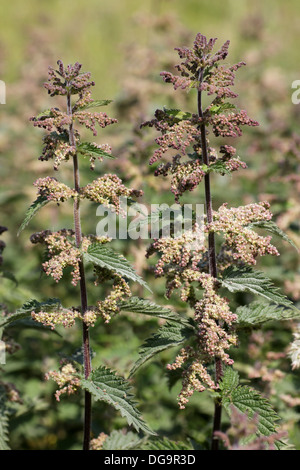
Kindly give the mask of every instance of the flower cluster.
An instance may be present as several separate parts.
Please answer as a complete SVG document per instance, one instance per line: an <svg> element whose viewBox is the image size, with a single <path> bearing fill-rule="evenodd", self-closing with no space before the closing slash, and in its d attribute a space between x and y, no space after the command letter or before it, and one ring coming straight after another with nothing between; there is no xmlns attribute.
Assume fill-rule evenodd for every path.
<svg viewBox="0 0 300 470"><path fill-rule="evenodd" d="M263 256L267 254L278 256L279 254L276 248L270 242L271 236L265 237L258 235L253 229L250 224L263 221L270 221L273 215L269 210L269 203L265 202L261 202L257 204L250 204L236 208L228 208L225 202L213 215L213 223L207 224L206 229L207 232L223 233L226 245L232 252L232 256L234 260L240 260L247 264L255 265L257 256Z"/></svg>
<svg viewBox="0 0 300 470"><path fill-rule="evenodd" d="M44 146L42 154L38 159L42 161L47 161L50 159L54 159L54 170L58 170L59 165L64 161L68 161L70 157L74 156L76 152L76 147L69 144L69 140L67 132L63 131L60 133L54 131L49 134L43 137Z"/></svg>
<svg viewBox="0 0 300 470"><path fill-rule="evenodd" d="M128 189L122 182L122 180L113 174L105 174L91 183L81 189L81 196L89 199L94 202L101 204L118 214L123 214L121 203L121 198L128 198L133 196L138 197L142 196L142 191L132 189Z"/></svg>
<svg viewBox="0 0 300 470"><path fill-rule="evenodd" d="M93 438L90 443L90 449L94 451L97 450L102 450L104 442L108 436L108 435L102 432L99 435L97 438Z"/></svg>
<svg viewBox="0 0 300 470"><path fill-rule="evenodd" d="M228 304L228 300L218 295L215 288L216 280L208 274L204 273L198 273L198 276L194 275L194 279L198 281L201 287L204 291L202 299L196 302L194 306L195 313L194 318L197 332L196 337L196 348L189 346L182 348L174 363L168 365L168 370L175 370L179 368L186 367L183 373L183 380L182 389L178 398L180 408L183 409L191 396L195 391L203 391L207 387L215 390L217 387L207 370L204 364L210 364L214 358L220 358L226 365L232 365L233 361L226 352L232 345L236 345L237 339L232 328L237 319L236 315L231 312Z"/></svg>
<svg viewBox="0 0 300 470"><path fill-rule="evenodd" d="M56 178L47 176L49 177L39 178L34 184L38 189L38 195L45 197L50 201L58 202L63 202L71 198L76 197L77 193L72 189L63 183L58 182Z"/></svg>
<svg viewBox="0 0 300 470"><path fill-rule="evenodd" d="M37 233L31 236L32 243L44 243L47 248L47 252L48 260L43 263L43 268L46 274L53 277L53 279L57 282L61 279L65 268L69 266L72 268L72 283L75 287L80 279L80 274L79 263L82 258L82 254L87 251L88 247L92 242L97 241L104 243L110 240L105 238L92 236L83 237L80 249L77 247L75 241L75 235L73 230L64 229L56 232L53 232L48 230Z"/></svg>
<svg viewBox="0 0 300 470"><path fill-rule="evenodd" d="M65 393L69 395L76 393L80 385L80 380L78 377L77 371L71 363L62 364L62 365L59 371L50 371L47 373L45 375L46 380L52 379L56 382L59 387L55 394L56 401L60 401L60 396Z"/></svg>
<svg viewBox="0 0 300 470"><path fill-rule="evenodd" d="M155 139L158 146L148 164L152 164L163 158L167 161L160 163L155 170L155 176L171 176L171 189L177 201L187 191L194 190L204 179L207 211L204 222L202 243L196 247L191 245L192 240L199 230L193 222L193 229L179 236L163 236L153 241L146 253L147 258L155 252L159 258L154 269L156 277L166 277L166 296L170 297L175 289L179 289L181 300L188 303L194 312L195 337L193 343L182 348L173 364L167 366L172 370L183 368L183 381L179 401L180 408L184 408L190 397L195 391L202 391L207 387L213 389L218 387L219 377L214 378L207 368L216 360L230 366L233 362L228 353L229 349L237 344L237 338L235 332L236 315L231 312L228 300L218 293L219 283L215 276L231 263L255 265L257 257L268 254L278 255L277 249L272 245L270 236L262 236L255 232L255 227L270 221L272 217L268 203L249 204L244 207L228 208L225 203L215 212L212 207L210 190L208 186L210 173L227 174L247 166L236 154L236 148L224 142L224 138L235 138L241 136L243 126L257 126L258 122L250 118L245 110L238 110L229 100L236 98L237 94L232 90L235 80L235 72L246 63L240 62L232 66L221 64L228 55L229 41L225 42L217 52L213 54L216 38L208 39L199 33L196 37L192 48L176 48L182 62L175 66L180 76L165 71L161 73L164 81L173 84L174 89L188 90L193 87L197 90L197 114L171 109L156 110L154 119L141 124L143 126L154 127L161 135ZM218 149L211 148L208 137L210 132L216 137L222 137L222 143ZM219 253L216 253L214 238L215 234L219 234L224 238ZM204 92L210 99L208 106L203 110L203 96Z"/></svg>
<svg viewBox="0 0 300 470"><path fill-rule="evenodd" d="M112 317L119 313L120 309L117 303L132 295L129 285L120 275L116 274L111 276L113 277L113 285L110 293L106 296L105 300L97 302L97 312L98 316L102 317L105 323L109 323Z"/></svg>
<svg viewBox="0 0 300 470"><path fill-rule="evenodd" d="M41 323L45 326L49 326L53 330L57 325L61 325L66 328L72 327L75 323L76 318L81 318L80 312L74 309L61 308L56 311L37 311L39 312L32 311L31 316L34 320Z"/></svg>

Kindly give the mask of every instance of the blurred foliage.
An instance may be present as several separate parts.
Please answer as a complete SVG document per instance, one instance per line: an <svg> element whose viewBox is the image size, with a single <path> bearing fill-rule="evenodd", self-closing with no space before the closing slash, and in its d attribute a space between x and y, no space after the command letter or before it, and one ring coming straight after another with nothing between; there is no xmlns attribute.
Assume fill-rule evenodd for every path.
<svg viewBox="0 0 300 470"><path fill-rule="evenodd" d="M72 206L46 205L17 238L17 233L25 212L36 196L32 183L40 176L56 176L50 162L40 162L42 132L30 126L29 117L53 105L42 86L47 77L47 68L61 58L64 63L80 61L96 82L94 98L115 100L107 112L119 120L119 124L99 134L98 143L110 143L118 159L97 164L95 174L90 174L88 161L81 161L82 184L102 173L113 170L126 182L145 191L142 202L147 205L174 201L167 185L153 176L154 170L147 164L153 148L153 135L138 129L144 118L151 118L157 106L180 107L193 113L196 106L194 93L177 95L159 77L160 70L170 70L178 60L173 47L190 44L198 31L223 41L231 39L230 62L245 60L247 65L237 76L238 106L247 109L249 115L261 123L258 129L246 131L238 143L238 151L249 167L237 177L213 176L213 200L215 208L225 201L234 206L268 199L277 222L300 248L299 217L299 131L300 107L291 103L291 82L299 78L297 38L299 28L300 6L298 1L218 0L148 0L74 1L2 0L2 14L0 20L0 77L7 85L7 104L0 107L1 223L9 229L0 237L6 242L3 269L14 274L17 284L11 279L0 279L0 300L10 313L29 299L60 298L65 306L72 305L79 293L67 280L57 285L41 272L42 253L28 241L32 232L47 229L54 230L72 226ZM11 403L9 436L11 449L81 449L82 412L78 406L82 399L78 396L55 402L53 384L44 381L44 375L49 369L57 367L62 355L69 356L81 345L81 334L78 327L56 333L13 326L7 332L20 346L1 369L2 380L13 383L19 391L21 402ZM234 353L235 365L245 383L250 381L270 399L282 420L283 428L288 431L290 444L300 450L300 434L299 371L293 371L286 353L295 327L293 321L267 325L262 330L242 334L239 347ZM180 384L166 373L166 365L177 352L170 350L140 369L133 382L144 418L151 428L170 439L192 440L205 448L210 437L213 402L206 392L193 398L185 411L179 411L176 400ZM105 364L126 376L138 356L138 348L157 328L157 320L127 314L114 319L109 325L97 324L92 334L93 365ZM282 254L280 258L264 260L259 266L298 306L300 298L300 266L298 252L281 241L276 243ZM138 272L146 278L154 293L152 298L159 304L167 304L162 281L153 278L149 264L144 257L147 241L116 241L115 246L132 260ZM93 431L95 436L125 427L125 421L108 406L96 403L93 413ZM83 232L95 233L97 222L96 205L82 205ZM101 286L90 291L90 304L106 294ZM191 194L188 203L203 202L203 188ZM247 294L238 294L231 299L238 306L249 301ZM70 170L64 165L60 177L68 183L73 179ZM180 312L184 305L175 298L170 302ZM229 421L224 412L224 429ZM92 273L88 273L88 281L92 281ZM137 288L136 295L143 293Z"/></svg>

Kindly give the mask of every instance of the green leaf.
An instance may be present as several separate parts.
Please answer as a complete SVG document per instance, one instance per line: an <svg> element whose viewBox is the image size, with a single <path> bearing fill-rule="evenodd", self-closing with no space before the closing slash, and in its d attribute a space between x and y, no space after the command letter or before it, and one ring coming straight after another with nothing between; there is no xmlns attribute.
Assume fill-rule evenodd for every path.
<svg viewBox="0 0 300 470"><path fill-rule="evenodd" d="M227 110L235 110L237 109L235 105L231 103L227 102L224 102L226 103L212 105L209 110L212 115L217 114L219 114Z"/></svg>
<svg viewBox="0 0 300 470"><path fill-rule="evenodd" d="M111 370L105 367L101 366L91 373L88 379L82 379L81 383L83 388L92 394L95 400L105 402L112 406L121 413L122 417L126 418L128 424L133 426L138 431L142 431L147 434L155 434L145 423L141 417L140 413L136 407L136 403L133 399L131 384L122 377L117 375Z"/></svg>
<svg viewBox="0 0 300 470"><path fill-rule="evenodd" d="M102 450L127 450L134 449L139 446L144 440L139 437L136 433L130 431L125 433L121 430L117 431L115 430L105 439Z"/></svg>
<svg viewBox="0 0 300 470"><path fill-rule="evenodd" d="M291 320L300 318L300 311L294 307L293 309L278 305L274 305L259 301L255 301L245 306L239 306L235 312L238 317L238 328L244 328L255 327L263 323L270 321L284 321Z"/></svg>
<svg viewBox="0 0 300 470"><path fill-rule="evenodd" d="M37 312L44 311L53 311L54 309L61 308L61 304L59 300L54 298L50 298L43 302L38 302L37 300L33 299L27 302L20 308L16 310L16 312L4 318L1 324L0 322L0 327L11 325L14 321L22 320L26 318L31 317L31 312L33 311Z"/></svg>
<svg viewBox="0 0 300 470"><path fill-rule="evenodd" d="M85 261L93 264L100 267L105 268L120 275L125 278L127 278L139 283L146 288L151 292L151 290L145 281L136 273L134 269L125 257L111 249L99 243L92 243L88 248L87 252L83 255Z"/></svg>
<svg viewBox="0 0 300 470"><path fill-rule="evenodd" d="M177 122L180 122L182 120L187 120L191 118L192 116L192 114L188 112L184 112L178 109L168 109L164 108L164 112L168 115L173 117Z"/></svg>
<svg viewBox="0 0 300 470"><path fill-rule="evenodd" d="M259 222L254 222L248 225L247 226L247 227L252 228L260 228L265 230L277 236L291 244L299 253L299 250L293 241L289 238L287 234L280 229L274 221L257 221Z"/></svg>
<svg viewBox="0 0 300 470"><path fill-rule="evenodd" d="M183 318L175 312L168 308L160 306L149 300L137 297L131 297L126 300L117 303L120 310L135 313L147 315L165 319L172 321L180 322L184 322L185 319Z"/></svg>
<svg viewBox="0 0 300 470"><path fill-rule="evenodd" d="M19 235L29 223L31 220L41 208L45 206L49 201L46 196L38 196L38 197L31 205L26 212L25 217L18 231L17 235Z"/></svg>
<svg viewBox="0 0 300 470"><path fill-rule="evenodd" d="M217 160L216 162L211 164L208 167L207 165L203 165L201 166L202 170L208 173L214 172L217 173L224 175L224 174L231 175L231 171L226 167L226 162L220 161L222 160Z"/></svg>
<svg viewBox="0 0 300 470"><path fill-rule="evenodd" d="M280 418L272 408L270 403L257 391L247 386L239 386L232 390L230 396L223 397L223 404L229 414L231 414L231 404L241 412L247 414L248 418L251 419L256 415L258 416L258 432L263 435L267 436L276 432L276 422Z"/></svg>
<svg viewBox="0 0 300 470"><path fill-rule="evenodd" d="M170 324L168 323L160 328L157 333L156 333L146 340L139 350L139 358L134 365L130 372L130 377L147 361L157 354L161 353L163 351L176 346L180 345L186 341L194 335L194 330L191 326Z"/></svg>
<svg viewBox="0 0 300 470"><path fill-rule="evenodd" d="M8 444L9 439L8 436L8 413L6 403L6 394L5 390L2 386L0 389L0 450L10 450L10 448Z"/></svg>
<svg viewBox="0 0 300 470"><path fill-rule="evenodd" d="M292 302L284 295L280 293L279 289L275 287L270 279L266 277L261 271L254 271L251 267L237 268L231 266L224 271L222 280L220 281L223 287L227 288L231 292L249 292L265 298L270 302L271 302L288 307L293 308Z"/></svg>
<svg viewBox="0 0 300 470"><path fill-rule="evenodd" d="M188 450L193 450L192 446L187 444L183 442L170 440L165 437L162 438L154 439L149 440L146 444L141 447L142 450L149 450L153 451L158 450L156 451L165 450L173 451Z"/></svg>
<svg viewBox="0 0 300 470"><path fill-rule="evenodd" d="M111 159L115 159L116 158L112 155L97 147L94 143L90 142L81 142L77 147L77 151L82 154L92 156L103 157Z"/></svg>
<svg viewBox="0 0 300 470"><path fill-rule="evenodd" d="M81 111L92 108L98 107L105 106L113 102L113 100L94 100L94 101L86 105L76 108L76 111Z"/></svg>
<svg viewBox="0 0 300 470"><path fill-rule="evenodd" d="M239 384L239 375L237 371L236 371L231 367L226 367L224 371L222 379L219 384L220 392L221 390L222 394L227 395L231 393Z"/></svg>

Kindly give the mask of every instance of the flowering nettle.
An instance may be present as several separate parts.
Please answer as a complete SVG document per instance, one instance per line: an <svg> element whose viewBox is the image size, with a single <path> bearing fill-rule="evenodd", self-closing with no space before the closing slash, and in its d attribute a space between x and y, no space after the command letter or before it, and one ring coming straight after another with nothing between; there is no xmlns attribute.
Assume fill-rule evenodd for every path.
<svg viewBox="0 0 300 470"><path fill-rule="evenodd" d="M196 249L191 248L190 239L199 229L195 224L189 235L163 237L153 241L147 252L147 256L157 253L159 259L155 267L155 276L166 276L166 290L168 298L175 289L180 289L181 300L186 301L194 311L194 318L196 333L194 344L182 348L174 363L167 365L169 369L183 368L183 386L179 398L179 407L184 408L190 396L196 391L202 391L207 387L213 389L218 388L218 380L214 379L208 371L207 366L217 359L230 366L233 362L227 352L232 345L236 345L237 339L234 329L237 316L231 312L228 299L219 296L217 272L221 275L225 268L233 264L252 265L256 263L256 258L267 254L278 255L278 251L270 242L271 238L258 235L251 224L270 221L272 217L268 203L249 204L245 207L229 208L224 204L216 211L212 211L209 181L209 174L215 172L227 174L247 166L237 157L235 147L222 143L218 150L210 147L208 139L209 131L216 136L235 138L241 135L243 126L258 126L257 122L249 118L245 110L239 110L227 100L238 97L230 88L234 85L235 73L245 62L228 67L220 64L228 55L229 40L225 42L221 49L213 53L216 38L208 40L200 32L196 37L192 48L176 48L182 61L176 68L180 76L165 71L160 74L165 82L173 84L174 89L196 89L198 110L195 114L172 109L157 110L153 119L142 124L142 126L154 127L161 134L156 140L158 146L150 160L151 165L161 159L167 160L158 165L154 175L171 176L171 189L177 202L185 192L194 190L204 179L207 211L204 224L205 243ZM222 235L223 239L219 253L215 253L214 234ZM203 92L212 98L206 109L202 109ZM200 289L202 297L198 298Z"/></svg>
<svg viewBox="0 0 300 470"><path fill-rule="evenodd" d="M62 62L58 60L58 69L49 68L49 79L44 85L51 97L58 95L66 97L66 111L53 107L31 118L33 125L47 131L43 141L44 145L40 161L53 160L54 170L58 170L62 162L73 161L74 189L50 176L37 179L34 184L37 189L37 199L33 205L35 209L49 202L63 203L72 199L74 206L74 230L64 229L57 231L44 230L31 236L32 243L43 243L46 247L46 259L42 265L44 272L58 282L62 279L66 268L70 268L72 285L80 287L81 308L76 307L66 308L59 306L47 309L32 310L31 315L32 319L52 329L59 325L67 328L73 326L77 319L83 324L85 356L84 363L85 377L87 378L91 371L88 335L88 330L100 317L107 323L120 309L117 303L132 295L123 270L119 275L117 261L112 265L100 259L102 246L112 241L109 237L82 236L79 207L81 199L87 199L107 207L118 214L122 212L120 197L131 198L141 196L143 192L127 188L117 176L112 174L104 174L84 187L80 187L79 168L79 156L88 157L90 161L90 169L94 169L96 160L101 161L105 158L111 158L111 147L107 144L99 144L95 142L83 142L76 125L84 126L97 136L96 126L102 128L118 122L103 112L91 112L90 108L108 105L110 100L92 100L91 89L94 85L89 73L81 73L81 64L77 63L65 67ZM104 300L98 301L95 306L87 305L84 259L94 264L95 286L107 281L111 288ZM47 377L55 380L60 388L56 394L58 401L62 392L73 393L79 387L80 383L72 364L66 364L57 372L48 372ZM93 246L97 254L91 259L88 252ZM135 274L126 264L125 275L129 270L129 277Z"/></svg>

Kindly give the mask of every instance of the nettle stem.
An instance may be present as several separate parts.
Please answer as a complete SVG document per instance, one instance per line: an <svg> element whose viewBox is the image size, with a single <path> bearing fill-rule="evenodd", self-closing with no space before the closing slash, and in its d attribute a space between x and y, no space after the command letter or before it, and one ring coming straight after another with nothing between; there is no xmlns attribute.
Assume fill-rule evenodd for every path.
<svg viewBox="0 0 300 470"><path fill-rule="evenodd" d="M76 152L73 157L74 189L78 193L78 197L74 198L74 222L76 246L81 247L82 238L80 212L80 201L79 197L80 187L80 178L78 160ZM91 394L85 390L84 424L83 450L89 450L90 443L91 423ZM84 367L84 375L87 379L91 372L90 346L89 329L85 322L82 322L83 328L83 345ZM88 308L86 283L85 276L85 271L82 259L79 263L80 281L80 288L81 308L82 316L86 312ZM76 148L76 144L74 132L73 121L72 121L69 127L69 141L72 146ZM71 93L67 93L67 114L72 117Z"/></svg>
<svg viewBox="0 0 300 470"><path fill-rule="evenodd" d="M217 278L217 272L216 253L214 232L209 232L208 237L208 250L209 272L212 277ZM222 406L217 398L215 401L215 406L213 426L212 442L211 449L214 450L218 450L218 440L215 436L215 432L220 430L221 426L221 420ZM206 173L204 177L207 223L209 224L213 222L213 213L210 180L210 174ZM206 135L206 128L204 123L200 123L201 142L201 146L203 163L208 166L209 164L209 159ZM223 373L223 368L221 358L215 358L215 373L216 375L215 380L218 385ZM198 106L198 114L200 118L203 118L202 100L202 91L198 90L197 102ZM201 84L203 80L203 69L201 69L199 73L199 83Z"/></svg>

